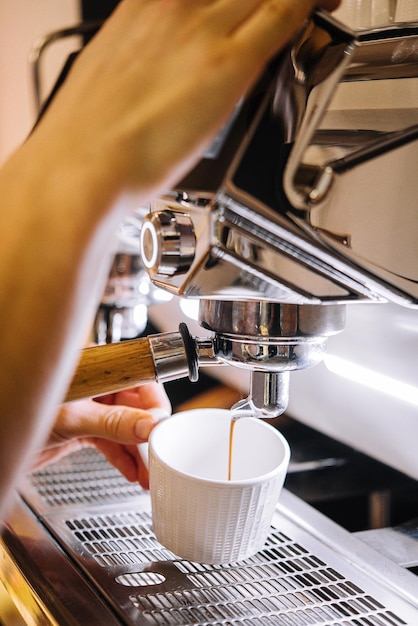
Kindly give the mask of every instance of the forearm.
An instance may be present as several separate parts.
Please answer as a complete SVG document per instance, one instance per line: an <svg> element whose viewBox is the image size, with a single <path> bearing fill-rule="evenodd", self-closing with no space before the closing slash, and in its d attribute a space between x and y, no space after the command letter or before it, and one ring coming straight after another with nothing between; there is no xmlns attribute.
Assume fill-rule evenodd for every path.
<svg viewBox="0 0 418 626"><path fill-rule="evenodd" d="M106 271L106 257L118 222L117 211L110 212L107 218L100 220L92 211L88 210L90 187L83 188L75 176L50 164L46 170L47 158L56 161L52 148L49 155L38 153L36 144L29 141L6 165L0 175L0 246L1 252L0 275L1 294L0 317L1 373L0 396L0 494L4 495L22 469L31 451L40 447L49 430L58 405L64 396L79 350L86 335L94 307L95 295L100 295L100 274Z"/></svg>

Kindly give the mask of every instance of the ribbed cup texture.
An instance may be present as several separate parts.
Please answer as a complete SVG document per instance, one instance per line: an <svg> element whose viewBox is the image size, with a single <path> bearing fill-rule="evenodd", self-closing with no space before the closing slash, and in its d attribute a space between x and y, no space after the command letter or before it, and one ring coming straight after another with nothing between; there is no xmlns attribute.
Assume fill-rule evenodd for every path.
<svg viewBox="0 0 418 626"><path fill-rule="evenodd" d="M285 477L285 471L257 484L223 483L213 483L169 472L158 458L153 458L152 465L151 499L152 503L153 529L158 540L175 555L188 560L201 563L220 564L230 563L247 558L261 549L268 535L273 514Z"/></svg>

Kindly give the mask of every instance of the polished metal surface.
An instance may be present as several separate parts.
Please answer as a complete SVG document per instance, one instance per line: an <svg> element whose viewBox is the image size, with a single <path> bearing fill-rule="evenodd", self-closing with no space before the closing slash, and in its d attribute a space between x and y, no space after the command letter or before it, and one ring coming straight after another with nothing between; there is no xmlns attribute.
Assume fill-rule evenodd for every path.
<svg viewBox="0 0 418 626"><path fill-rule="evenodd" d="M250 381L250 386L249 395L247 400L251 414L264 418L280 415L285 412L288 406L289 398L289 389L290 375L289 371L281 372L268 372L252 371ZM238 407L237 404L231 409L236 412Z"/></svg>
<svg viewBox="0 0 418 626"><path fill-rule="evenodd" d="M237 404L232 408L238 414L250 413L258 417L272 417L282 414L287 408L289 396L289 371L313 367L322 360L326 351L327 338L341 331L345 324L345 305L329 305L325 306L285 304L252 301L200 300L199 323L205 328L214 332L214 352L220 361L251 370L251 381L248 399Z"/></svg>
<svg viewBox="0 0 418 626"><path fill-rule="evenodd" d="M88 624L92 626L116 626L121 623L103 599L86 580L81 571L60 547L54 538L37 518L20 499L16 499L16 503L7 524L1 525L0 550L0 579L23 622L27 626L84 626ZM4 626L15 626L14 621L7 620ZM7 616L0 612L1 623Z"/></svg>
<svg viewBox="0 0 418 626"><path fill-rule="evenodd" d="M353 33L346 29L340 32L337 39L321 20L312 23L294 47L292 56L287 58L289 65L283 64L276 94L275 106L284 123L286 141L294 142L284 175L284 186L292 207L308 211L327 196L332 184L335 173L342 173L373 158L402 145L418 139L418 126L414 124L396 132L381 119L365 130L359 128L356 134L349 128L322 130L315 136L339 82L377 81L418 77L418 24L398 24ZM286 101L297 105L290 118L281 114ZM309 190L308 180L314 181L313 187ZM403 108L401 101L398 107Z"/></svg>
<svg viewBox="0 0 418 626"><path fill-rule="evenodd" d="M137 337L143 333L147 325L148 319L148 307L159 302L163 302L172 298L167 293L160 290L153 285L145 268L140 253L139 242L142 223L146 210L138 209L120 224L117 234L116 252L110 258L110 266L106 283L94 321L94 341L99 344L111 343L125 339L131 339Z"/></svg>
<svg viewBox="0 0 418 626"><path fill-rule="evenodd" d="M251 92L238 105L233 117L216 139L216 151L209 148L198 165L173 190L153 201L146 224L159 224L147 253L149 258L168 259L173 252L170 241L158 236L162 222L189 219L188 228L197 236L187 262L177 271L175 263L147 263L152 282L174 294L201 300L200 324L214 332L216 355L228 364L266 373L252 382L258 396L238 405L240 410L253 409L256 415L278 414L286 408L288 385L275 374L310 367L322 361L326 347L325 318L339 306L356 302L391 302L410 307L418 306L418 222L416 218L418 139L418 23L397 24L354 31L323 11L316 12L289 50L274 60ZM382 109L379 93L387 83L393 96L389 109ZM286 313L293 310L291 323L298 317L297 327L286 330ZM407 81L412 103L405 100L405 89L396 89L400 81ZM342 322L331 320L331 332L342 330ZM279 313L264 320L261 315L277 307ZM342 88L343 95L335 109L331 104ZM369 89L366 97L360 98L365 84ZM320 323L313 329L310 321L318 319Z"/></svg>
<svg viewBox="0 0 418 626"><path fill-rule="evenodd" d="M418 23L395 24L385 27L353 31L324 12L317 12L288 53L276 59L254 89L240 105L228 133L224 134L215 157L206 155L195 169L170 193L154 201L151 206L152 214L175 213L190 215L197 238L195 255L188 272L163 278L151 272L152 279L172 292L191 297L225 300L263 300L297 304L389 300L409 307L418 304L416 196L418 191L415 169L418 152L418 110L415 103L418 90ZM385 85L393 96L387 109L383 108L380 95ZM332 108L333 98L343 93L343 105ZM405 97L405 89L411 96L409 102ZM367 86L367 97L360 97Z"/></svg>
<svg viewBox="0 0 418 626"><path fill-rule="evenodd" d="M157 542L152 530L149 496L137 486L123 487L124 479L93 449L84 449L29 477L21 491L30 508L19 502L4 535L1 551L23 567L27 585L42 572L43 590L38 583L34 587L43 600L48 599L50 608L56 607L55 620L60 611L59 624L114 623L149 625L255 625L294 626L312 624L331 626L398 626L418 623L418 584L415 576L392 563L286 491L282 494L265 547L255 556L242 562L223 566L207 566L178 559ZM71 616L64 612L65 605L71 606ZM106 606L110 616L103 617Z"/></svg>
<svg viewBox="0 0 418 626"><path fill-rule="evenodd" d="M154 335L149 335L148 340L154 363L156 376L156 380L162 383L188 376L192 382L196 382L198 375L198 369L201 365L205 367L219 365L221 362L216 353L215 347L216 339L204 337L203 338L193 337L189 334L186 324L182 323L179 328L183 327L182 332L173 332L161 333Z"/></svg>
<svg viewBox="0 0 418 626"><path fill-rule="evenodd" d="M418 525L416 520L408 524L396 527L387 527L356 532L356 536L360 538L363 542L369 545L376 551L384 555L393 562L403 567L410 568L418 568Z"/></svg>
<svg viewBox="0 0 418 626"><path fill-rule="evenodd" d="M307 342L329 337L343 330L345 323L345 307L341 305L318 306L312 305L300 306L291 304L260 301L231 301L201 300L199 308L199 322L203 327L226 337L243 337L249 340L262 341L273 343L283 341Z"/></svg>
<svg viewBox="0 0 418 626"><path fill-rule="evenodd" d="M124 339L129 339L137 337L145 330L148 318L147 313L147 306L153 302L152 293L153 289L148 276L142 264L142 260L138 252L117 252L113 257L106 284L94 322L94 341L99 344L110 343Z"/></svg>
<svg viewBox="0 0 418 626"><path fill-rule="evenodd" d="M171 333L164 333L149 336L149 342L154 362L157 380L162 383L187 376L189 371L189 367L187 355L181 335L176 331Z"/></svg>
<svg viewBox="0 0 418 626"><path fill-rule="evenodd" d="M235 420L248 415L260 418L269 418L278 416L284 413L288 406L289 398L289 389L290 375L289 371L279 372L275 372L252 370L250 376L250 385L248 397L240 400L233 405L231 409Z"/></svg>
<svg viewBox="0 0 418 626"><path fill-rule="evenodd" d="M160 213L147 214L144 219L141 230L141 249L144 266L153 273L163 276L170 276L186 272L190 267L194 259L196 238L193 228L193 223L188 215L177 212L164 211Z"/></svg>

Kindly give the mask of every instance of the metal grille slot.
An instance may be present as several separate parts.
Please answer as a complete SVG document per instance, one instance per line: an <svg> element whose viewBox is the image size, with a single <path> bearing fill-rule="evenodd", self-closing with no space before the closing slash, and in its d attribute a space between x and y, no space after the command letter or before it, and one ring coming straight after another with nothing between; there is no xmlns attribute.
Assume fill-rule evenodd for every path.
<svg viewBox="0 0 418 626"><path fill-rule="evenodd" d="M138 587L147 587L162 584L166 580L164 576L160 574L151 572L139 572L141 573L127 574L116 577L116 582L125 586Z"/></svg>

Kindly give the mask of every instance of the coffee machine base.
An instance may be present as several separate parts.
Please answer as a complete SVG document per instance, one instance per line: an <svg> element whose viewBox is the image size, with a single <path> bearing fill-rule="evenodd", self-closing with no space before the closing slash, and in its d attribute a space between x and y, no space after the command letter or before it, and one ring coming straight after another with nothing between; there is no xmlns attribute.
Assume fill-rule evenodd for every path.
<svg viewBox="0 0 418 626"><path fill-rule="evenodd" d="M281 495L266 544L258 554L244 561L223 566L212 566L180 560L160 545L153 534L149 495L136 485L129 483L95 450L86 448L28 477L22 486L10 519L3 529L0 547L0 579L27 624L91 625L207 625L304 625L309 624L380 625L389 626L418 623L418 580L413 573L393 562L286 490Z"/></svg>

